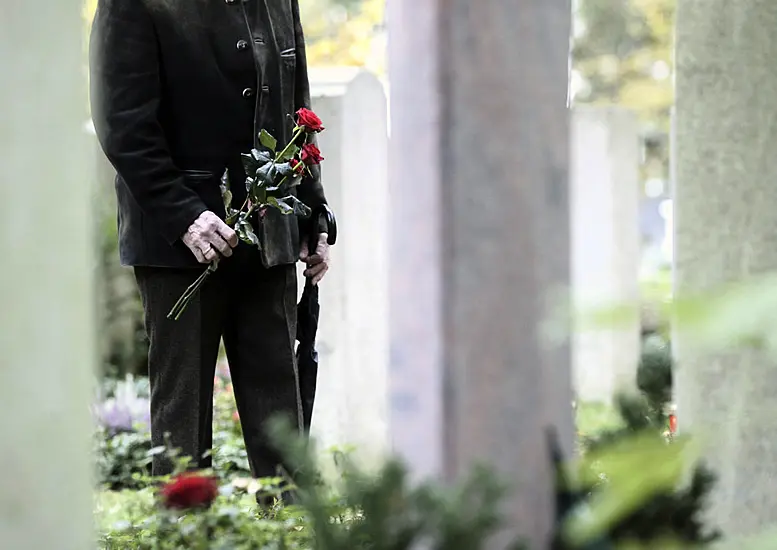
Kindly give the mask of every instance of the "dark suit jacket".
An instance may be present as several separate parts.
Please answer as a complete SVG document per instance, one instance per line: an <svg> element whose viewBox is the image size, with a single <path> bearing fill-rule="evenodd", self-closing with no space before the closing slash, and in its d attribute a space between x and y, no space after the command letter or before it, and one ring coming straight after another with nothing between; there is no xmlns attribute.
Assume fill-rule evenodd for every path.
<svg viewBox="0 0 777 550"><path fill-rule="evenodd" d="M244 174L239 156L252 148L262 127L284 144L290 136L294 121L288 116L301 107L311 107L305 48L297 0L99 0L92 28L90 62L92 116L100 145L116 170L120 256L124 266L197 267L196 260L180 239L192 222L206 209L225 216L219 186L224 169L229 167L237 207L245 196ZM296 262L301 234L305 238L310 220L300 221L271 209L259 232L266 266ZM312 209L326 202L317 170L296 189L298 197Z"/></svg>

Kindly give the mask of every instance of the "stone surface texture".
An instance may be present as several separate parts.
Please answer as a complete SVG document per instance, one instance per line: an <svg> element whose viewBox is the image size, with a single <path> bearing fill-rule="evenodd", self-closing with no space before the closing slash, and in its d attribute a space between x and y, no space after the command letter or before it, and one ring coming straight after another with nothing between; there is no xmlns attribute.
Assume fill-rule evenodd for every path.
<svg viewBox="0 0 777 550"><path fill-rule="evenodd" d="M568 113L566 106L570 9L568 0L480 0L476 6L470 1L391 0L388 4L391 97L390 186L390 337L391 431L394 448L410 461L417 476L439 476L451 480L463 477L476 462L494 465L513 491L504 509L510 529L492 542L500 550L510 535L525 534L535 549L546 549L552 510L552 481L545 429L555 424L567 449L572 441L570 362L568 345L552 346L544 337L543 327L552 294L569 290Z"/></svg>
<svg viewBox="0 0 777 550"><path fill-rule="evenodd" d="M575 308L581 315L573 336L573 367L576 395L580 401L610 402L618 390L634 388L640 347L639 290L640 241L639 230L639 139L637 118L634 113L623 108L578 106L572 110L572 159L570 196L572 223L572 295ZM622 306L634 309L633 314L614 323L598 324L587 319L589 312Z"/></svg>
<svg viewBox="0 0 777 550"><path fill-rule="evenodd" d="M0 249L4 258L0 278L0 351L0 442L0 549L84 550L93 547L92 521L91 426L89 411L95 357L93 267L92 177L89 172L88 136L84 129L86 100L84 71L82 3L71 0L60 0L44 7L19 0L4 1L0 21L0 152Z"/></svg>
<svg viewBox="0 0 777 550"><path fill-rule="evenodd" d="M675 226L676 292L678 297L777 269L777 103L774 92L777 86L777 3L771 1L687 0L678 3L677 19L675 148L676 152ZM692 335L681 325L675 327L674 349L677 355L677 395L680 429L704 437L708 458L721 477L710 516L729 535L754 533L777 519L777 366L774 359L754 349L733 349L729 352L709 354L697 346Z"/></svg>

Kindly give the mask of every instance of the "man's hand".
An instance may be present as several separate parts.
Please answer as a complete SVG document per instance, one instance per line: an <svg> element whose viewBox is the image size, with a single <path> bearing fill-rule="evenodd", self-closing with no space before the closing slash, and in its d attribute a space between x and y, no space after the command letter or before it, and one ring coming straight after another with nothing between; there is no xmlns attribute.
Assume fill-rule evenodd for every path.
<svg viewBox="0 0 777 550"><path fill-rule="evenodd" d="M217 215L210 211L205 211L195 220L182 237L182 241L192 252L200 263L208 264L216 260L221 256L228 257L232 255L232 249L238 245L238 238L236 232L224 223Z"/></svg>
<svg viewBox="0 0 777 550"><path fill-rule="evenodd" d="M300 260L307 264L307 268L304 272L304 276L311 279L313 285L317 285L328 271L330 263L329 244L327 243L328 233L320 233L315 254L310 255L307 242L302 243L300 254Z"/></svg>

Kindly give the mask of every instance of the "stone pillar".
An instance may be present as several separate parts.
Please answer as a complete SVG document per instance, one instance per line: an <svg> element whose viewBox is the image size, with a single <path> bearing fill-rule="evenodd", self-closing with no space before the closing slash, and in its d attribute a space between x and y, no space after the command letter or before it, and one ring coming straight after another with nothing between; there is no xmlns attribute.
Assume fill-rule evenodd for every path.
<svg viewBox="0 0 777 550"><path fill-rule="evenodd" d="M0 244L4 266L0 274L0 347L3 367L0 371L0 443L0 548L80 550L93 547L91 462L90 457L92 428L89 413L94 358L92 269L93 261L91 186L83 121L86 117L82 7L80 1L62 0L44 7L28 2L13 0L4 4L0 37L0 71L5 86L0 87Z"/></svg>
<svg viewBox="0 0 777 550"><path fill-rule="evenodd" d="M577 399L581 401L609 402L619 389L635 385L640 343L640 325L638 312L640 248L639 227L639 139L637 121L633 112L621 108L580 106L574 108L572 120L572 167L571 190L572 242L572 287L574 308L582 314L573 339L573 366ZM634 308L634 314L610 326L598 325L585 318L587 311L625 305Z"/></svg>
<svg viewBox="0 0 777 550"><path fill-rule="evenodd" d="M322 166L322 175L329 200L339 220L339 240L332 252L334 266L321 287L321 316L319 339L320 365L312 431L320 446L350 448L362 465L370 465L386 454L388 445L387 408L388 322L387 273L387 101L383 86L373 74L351 68L311 69L313 106L328 128L318 137L325 160Z"/></svg>
<svg viewBox="0 0 777 550"><path fill-rule="evenodd" d="M450 481L464 476L476 461L494 466L513 490L504 510L510 530L493 542L500 550L510 535L526 535L534 548L546 548L552 510L552 480L545 429L555 424L568 448L572 441L569 359L567 348L551 348L544 338L549 294L569 288L568 113L566 105L570 10L568 0L480 0L474 10L471 0L445 2L390 0L388 7L391 102L390 180L390 345L391 431L394 448L409 462L417 476L439 476Z"/></svg>
<svg viewBox="0 0 777 550"><path fill-rule="evenodd" d="M731 2L727 0L684 0L678 3L676 42L676 131L675 248L675 294L680 297L777 270L777 143L777 106L773 92L777 87L777 2ZM673 348L677 355L676 386L680 429L706 438L709 461L721 476L711 512L712 519L729 535L752 533L777 521L777 369L773 358L756 349L744 347L708 354L698 345L689 326L676 326ZM742 321L733 316L729 321L733 330Z"/></svg>

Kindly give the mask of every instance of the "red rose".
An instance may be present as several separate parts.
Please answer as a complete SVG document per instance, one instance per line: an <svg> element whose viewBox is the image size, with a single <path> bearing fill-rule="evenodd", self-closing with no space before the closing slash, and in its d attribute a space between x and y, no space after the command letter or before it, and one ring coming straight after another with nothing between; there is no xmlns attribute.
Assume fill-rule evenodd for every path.
<svg viewBox="0 0 777 550"><path fill-rule="evenodd" d="M302 162L307 165L318 165L325 158L321 156L321 152L315 144L310 143L302 146L302 151L300 157Z"/></svg>
<svg viewBox="0 0 777 550"><path fill-rule="evenodd" d="M321 119L312 111L306 108L302 108L297 111L297 125L304 128L307 133L316 133L324 130Z"/></svg>
<svg viewBox="0 0 777 550"><path fill-rule="evenodd" d="M295 158L290 159L290 164L292 168L297 174L301 174L304 172L305 166L303 162L301 162Z"/></svg>
<svg viewBox="0 0 777 550"><path fill-rule="evenodd" d="M182 509L207 507L214 501L218 494L218 487L216 481L212 478L189 473L181 475L177 477L163 487L161 491L162 500L165 507L175 509Z"/></svg>
<svg viewBox="0 0 777 550"><path fill-rule="evenodd" d="M677 419L676 415L670 413L669 418L669 429L671 434L673 434L677 433L678 422Z"/></svg>

